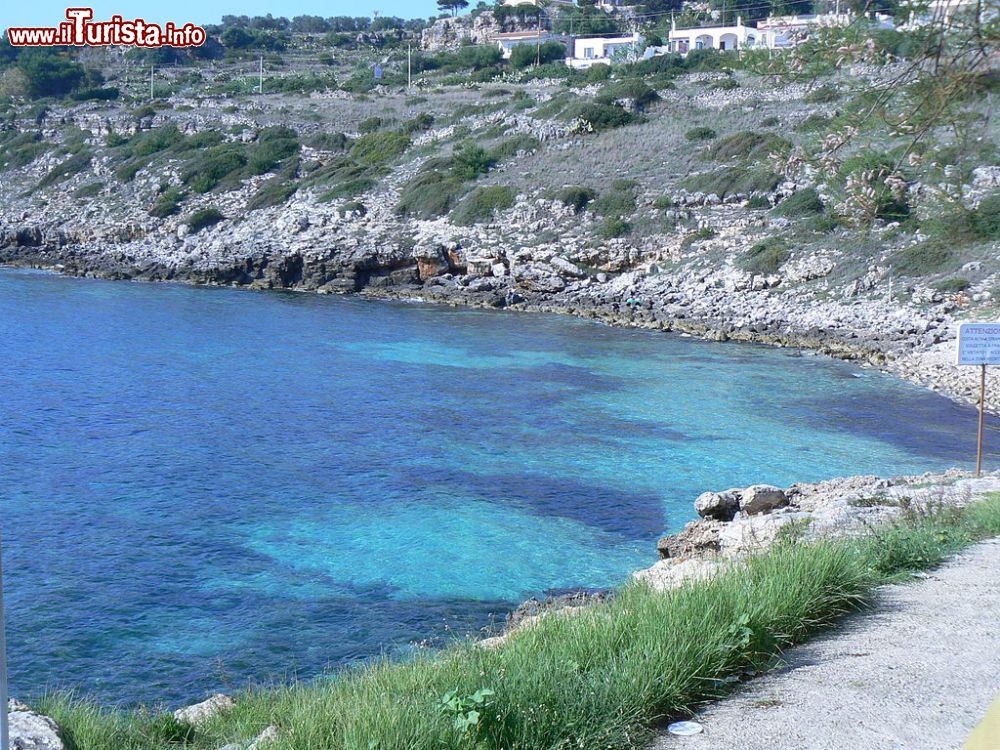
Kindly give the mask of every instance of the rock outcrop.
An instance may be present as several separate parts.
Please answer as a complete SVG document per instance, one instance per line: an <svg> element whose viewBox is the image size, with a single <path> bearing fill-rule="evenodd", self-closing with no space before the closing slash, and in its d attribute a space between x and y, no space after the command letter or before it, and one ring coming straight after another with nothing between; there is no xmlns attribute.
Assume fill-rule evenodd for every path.
<svg viewBox="0 0 1000 750"><path fill-rule="evenodd" d="M15 700L10 700L8 706L8 714L10 733L10 744L11 750L64 750L64 745L59 735L59 728L57 724L52 718L44 716L34 711L28 706Z"/></svg>
<svg viewBox="0 0 1000 750"><path fill-rule="evenodd" d="M176 710L173 716L179 721L197 727L202 725L213 718L232 709L236 705L230 696L218 693L199 703Z"/></svg>

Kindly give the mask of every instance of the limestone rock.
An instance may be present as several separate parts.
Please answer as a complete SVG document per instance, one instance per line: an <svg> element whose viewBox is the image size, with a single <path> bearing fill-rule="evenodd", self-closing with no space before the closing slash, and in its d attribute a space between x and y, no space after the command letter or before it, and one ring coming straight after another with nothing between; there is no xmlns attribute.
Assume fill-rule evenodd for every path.
<svg viewBox="0 0 1000 750"><path fill-rule="evenodd" d="M709 518L724 521L730 521L740 509L740 498L737 490L729 490L722 492L707 492L698 497L695 503L695 509L702 518Z"/></svg>
<svg viewBox="0 0 1000 750"><path fill-rule="evenodd" d="M270 725L248 745L237 743L230 743L219 749L221 750L263 750L274 742L278 737L279 731L277 727Z"/></svg>
<svg viewBox="0 0 1000 750"><path fill-rule="evenodd" d="M64 745L59 736L59 727L53 719L39 714L31 710L28 706L12 699L8 705L8 714L10 733L10 744L11 750L64 750Z"/></svg>
<svg viewBox="0 0 1000 750"><path fill-rule="evenodd" d="M785 490L769 485L754 485L741 491L739 506L741 511L748 515L756 515L765 513L785 507L790 503Z"/></svg>
<svg viewBox="0 0 1000 750"><path fill-rule="evenodd" d="M672 559L717 554L720 550L719 533L723 523L715 520L705 520L688 523L680 533L664 537L659 540L657 549L662 559Z"/></svg>
<svg viewBox="0 0 1000 750"><path fill-rule="evenodd" d="M764 550L776 542L785 528L796 522L805 522L811 517L807 513L777 513L768 515L750 516L740 516L732 522L722 526L719 535L720 550L723 555L731 557Z"/></svg>
<svg viewBox="0 0 1000 750"><path fill-rule="evenodd" d="M665 592L679 587L685 583L691 581L708 580L721 571L722 566L720 562L710 559L691 558L686 560L661 560L650 568L636 572L632 575L636 580L647 583L654 591Z"/></svg>
<svg viewBox="0 0 1000 750"><path fill-rule="evenodd" d="M231 697L221 693L213 695L203 702L179 709L174 712L174 716L177 720L197 727L221 713L231 710L235 704Z"/></svg>

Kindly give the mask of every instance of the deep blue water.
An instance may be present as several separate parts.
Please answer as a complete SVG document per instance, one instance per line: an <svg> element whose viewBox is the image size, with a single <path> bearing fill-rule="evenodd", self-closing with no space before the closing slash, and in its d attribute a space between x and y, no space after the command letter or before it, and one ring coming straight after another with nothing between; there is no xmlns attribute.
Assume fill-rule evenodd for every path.
<svg viewBox="0 0 1000 750"><path fill-rule="evenodd" d="M12 687L21 696L67 685L109 701L182 702L217 688L318 673L331 666L479 629L529 595L568 588L611 586L654 559L656 538L693 518L692 501L703 490L762 482L782 484L846 474L918 472L968 462L973 449L974 411L876 373L829 360L749 346L715 344L648 332L613 329L567 317L509 314L314 296L91 281L0 270L0 404L0 477Z"/></svg>

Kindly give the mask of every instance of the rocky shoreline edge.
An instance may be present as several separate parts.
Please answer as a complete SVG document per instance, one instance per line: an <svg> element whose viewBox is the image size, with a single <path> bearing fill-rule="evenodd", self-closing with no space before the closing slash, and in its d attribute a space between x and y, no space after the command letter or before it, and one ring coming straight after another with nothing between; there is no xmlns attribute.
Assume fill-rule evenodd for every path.
<svg viewBox="0 0 1000 750"><path fill-rule="evenodd" d="M873 533L879 526L896 520L967 506L989 493L1000 492L1000 470L977 478L970 472L952 469L945 472L890 478L855 476L814 483L798 483L786 488L758 485L701 494L694 503L700 519L688 523L681 532L663 537L656 546L661 559L650 567L633 573L633 579L663 593L690 581L705 580L778 543L794 539L809 541ZM509 615L502 633L476 642L480 648L497 648L546 617L572 616L615 595L611 592L578 592L543 600L529 599ZM66 750L55 721L12 698L8 707L11 726L11 747L20 750ZM194 728L236 705L231 697L217 693L202 702L176 710L173 718ZM278 728L269 726L248 745L229 745L219 750L264 750L278 735Z"/></svg>
<svg viewBox="0 0 1000 750"><path fill-rule="evenodd" d="M135 260L126 254L84 245L35 245L0 237L0 266L41 270L72 276L101 279L183 283L206 286L355 295L378 300L417 301L461 307L572 315L614 326L671 332L716 341L731 341L805 350L879 369L961 403L979 406L978 374L954 364L954 347L959 321L950 302L925 310L881 300L857 299L850 301L803 299L771 293L765 279L730 278L724 269L713 275L687 269L672 273L655 266L614 275L588 272L557 256L544 263L529 262L531 275L514 277L508 268L481 269L461 246L416 251L404 257L363 254L361 258L249 255L241 252L230 266L213 261L208 268ZM1000 415L1000 391L994 388L987 398L987 410Z"/></svg>

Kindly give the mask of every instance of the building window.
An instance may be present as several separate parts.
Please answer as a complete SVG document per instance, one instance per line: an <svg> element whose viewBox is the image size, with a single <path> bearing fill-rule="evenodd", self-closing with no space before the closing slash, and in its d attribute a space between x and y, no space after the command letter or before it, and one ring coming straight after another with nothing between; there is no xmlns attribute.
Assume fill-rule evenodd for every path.
<svg viewBox="0 0 1000 750"><path fill-rule="evenodd" d="M584 55L585 59L594 59L595 55L594 52L594 48L590 47L584 48Z"/></svg>

